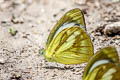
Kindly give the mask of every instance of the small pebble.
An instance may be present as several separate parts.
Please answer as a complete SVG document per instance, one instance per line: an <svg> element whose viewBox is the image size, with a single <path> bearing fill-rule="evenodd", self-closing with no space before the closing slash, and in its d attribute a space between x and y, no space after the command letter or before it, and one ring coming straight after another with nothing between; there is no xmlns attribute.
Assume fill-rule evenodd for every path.
<svg viewBox="0 0 120 80"><path fill-rule="evenodd" d="M78 5L86 4L87 0L75 0L75 2L74 3Z"/></svg>
<svg viewBox="0 0 120 80"><path fill-rule="evenodd" d="M5 60L1 58L0 60L0 64L4 64L5 62Z"/></svg>

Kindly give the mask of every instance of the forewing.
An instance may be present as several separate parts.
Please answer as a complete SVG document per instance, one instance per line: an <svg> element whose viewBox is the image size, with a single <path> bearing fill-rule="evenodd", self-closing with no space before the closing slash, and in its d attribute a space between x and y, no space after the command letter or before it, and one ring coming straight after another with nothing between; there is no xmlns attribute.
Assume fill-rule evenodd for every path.
<svg viewBox="0 0 120 80"><path fill-rule="evenodd" d="M84 80L84 79L88 74L93 66L98 60L100 62L98 63L97 64L97 65L106 63L107 62L117 62L115 63L119 62L119 57L116 49L114 48L116 47L108 46L110 47L106 47L97 52L96 53L88 62L88 63L84 71L83 76L83 80Z"/></svg>
<svg viewBox="0 0 120 80"><path fill-rule="evenodd" d="M66 13L57 23L53 28L51 31L49 37L48 35L47 44L46 42L47 48L51 42L53 39L53 38L58 30L61 28L59 27L65 27L63 26L70 23L74 23L72 24L77 25L85 30L86 30L85 21L84 20L84 16L81 10L77 8L72 10L71 10ZM71 27L72 27L72 26L71 25Z"/></svg>
<svg viewBox="0 0 120 80"><path fill-rule="evenodd" d="M82 80L119 80L120 78L120 66L117 65L117 63L106 63L108 64L104 64L100 65L93 70L87 75L85 79Z"/></svg>

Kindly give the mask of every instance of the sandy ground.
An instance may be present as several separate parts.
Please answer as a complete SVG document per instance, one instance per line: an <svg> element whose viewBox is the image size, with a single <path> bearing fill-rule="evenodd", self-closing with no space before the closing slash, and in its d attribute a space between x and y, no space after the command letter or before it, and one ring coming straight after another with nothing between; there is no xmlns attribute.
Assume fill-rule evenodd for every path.
<svg viewBox="0 0 120 80"><path fill-rule="evenodd" d="M3 62L0 66L0 80L81 80L82 75L84 68L86 64L75 65L71 65L67 68L65 64L54 63L48 62L45 60L43 55L39 54L40 49L45 47L45 44L50 31L62 15L69 10L75 8L80 8L84 12L87 29L88 32L93 42L95 50L95 52L101 48L105 46L112 45L116 47L120 56L120 5L120 1L118 0L66 0L0 0L0 61ZM10 27L14 28L17 32L15 36L10 36L12 35L8 32ZM108 26L112 26L111 28Z"/></svg>

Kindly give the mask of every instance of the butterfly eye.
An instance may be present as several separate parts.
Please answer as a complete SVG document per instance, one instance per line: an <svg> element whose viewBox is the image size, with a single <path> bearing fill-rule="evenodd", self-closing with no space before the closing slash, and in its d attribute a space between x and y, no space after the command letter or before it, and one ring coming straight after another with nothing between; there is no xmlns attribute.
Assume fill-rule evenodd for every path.
<svg viewBox="0 0 120 80"><path fill-rule="evenodd" d="M87 62L92 55L93 57L93 46L90 38L86 31L86 25L85 27L84 17L81 10L80 10L76 8L76 9L71 10L66 13L57 23L51 31L50 36L49 34L46 46L46 50L44 55L47 60L49 61L53 61L64 64L79 64L85 62Z"/></svg>

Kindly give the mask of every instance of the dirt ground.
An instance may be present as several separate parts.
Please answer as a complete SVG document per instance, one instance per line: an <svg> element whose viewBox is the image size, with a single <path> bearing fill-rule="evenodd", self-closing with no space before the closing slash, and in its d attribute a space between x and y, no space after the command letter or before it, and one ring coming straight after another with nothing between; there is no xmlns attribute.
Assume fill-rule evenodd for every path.
<svg viewBox="0 0 120 80"><path fill-rule="evenodd" d="M103 47L110 45L112 45L116 47L120 57L120 1L118 0L0 0L0 63L0 80L81 80L84 68L87 63L76 65L71 65L67 67L63 64L47 62L44 58L44 56L39 53L40 48L45 48L45 44L50 31L63 14L69 10L75 8L79 8L84 12L86 25L89 36L90 35L94 45L94 48L95 52ZM15 36L11 36L9 29L12 28L10 27L14 28L17 32Z"/></svg>

